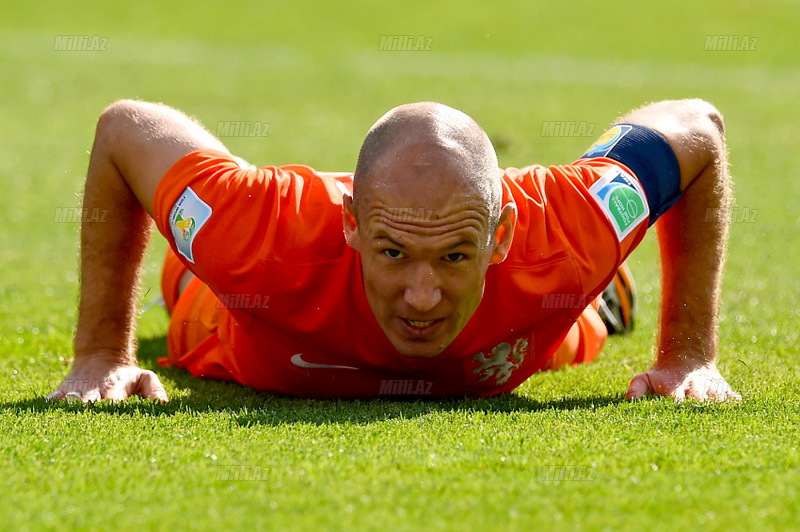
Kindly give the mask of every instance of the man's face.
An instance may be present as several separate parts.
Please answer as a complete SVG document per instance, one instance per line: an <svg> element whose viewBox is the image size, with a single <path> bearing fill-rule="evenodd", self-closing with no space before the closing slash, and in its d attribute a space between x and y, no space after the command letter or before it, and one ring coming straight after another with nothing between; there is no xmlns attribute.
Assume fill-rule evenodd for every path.
<svg viewBox="0 0 800 532"><path fill-rule="evenodd" d="M411 145L380 161L374 166L375 178L359 209L357 222L351 204L346 203L345 228L349 243L361 256L366 296L376 318L386 335L399 352L409 357L433 357L441 353L461 332L481 301L488 264L502 260L511 237L507 227L498 231L508 237L500 246L488 234L489 214L476 192L464 189L453 176L460 169L441 158L440 150L429 146Z"/></svg>

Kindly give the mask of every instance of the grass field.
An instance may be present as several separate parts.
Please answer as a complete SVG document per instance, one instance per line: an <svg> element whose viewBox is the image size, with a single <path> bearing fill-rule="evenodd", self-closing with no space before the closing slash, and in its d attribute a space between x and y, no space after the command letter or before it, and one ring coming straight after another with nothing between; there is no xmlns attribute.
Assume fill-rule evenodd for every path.
<svg viewBox="0 0 800 532"><path fill-rule="evenodd" d="M800 528L800 435L798 349L800 226L800 67L797 50L798 1L724 1L656 3L600 2L363 2L142 2L130 4L5 0L0 10L0 140L0 484L2 529L170 529L561 530L776 530ZM78 223L57 223L59 210L77 207L97 115L116 98L137 98L168 103L196 116L213 131L223 122L245 121L269 123L268 136L222 138L234 152L258 164L306 163L325 170L352 170L361 138L375 119L392 106L414 100L440 100L474 115L496 142L502 166L570 162L594 139L590 137L542 135L544 122L583 122L601 130L624 111L655 99L701 97L715 103L726 117L737 200L722 309L720 368L743 399L739 404L674 403L662 398L627 404L622 397L629 379L649 365L659 291L655 237L650 235L630 260L641 293L638 328L629 338L612 338L596 364L536 376L511 395L493 399L426 402L298 400L259 394L232 384L196 381L179 370L158 368L154 360L165 353L166 314L158 307L143 314L139 331L141 364L158 372L173 401L164 406L136 399L120 404L50 404L41 399L67 374L76 312ZM163 241L154 240L142 287L144 305L156 295ZM429 50L381 50L382 36L422 36ZM57 50L60 36L98 36L98 50ZM733 36L742 50L728 50L716 36Z"/></svg>

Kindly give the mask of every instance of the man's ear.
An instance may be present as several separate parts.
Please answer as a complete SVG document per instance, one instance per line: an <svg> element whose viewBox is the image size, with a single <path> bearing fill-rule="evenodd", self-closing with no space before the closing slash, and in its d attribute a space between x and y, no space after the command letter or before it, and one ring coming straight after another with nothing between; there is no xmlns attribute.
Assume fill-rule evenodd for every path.
<svg viewBox="0 0 800 532"><path fill-rule="evenodd" d="M358 229L353 200L352 196L345 194L343 197L343 230L346 242L351 248L356 249L355 245L358 238Z"/></svg>
<svg viewBox="0 0 800 532"><path fill-rule="evenodd" d="M517 219L516 212L516 206L512 203L508 203L503 207L494 236L494 248L490 262L490 264L496 264L502 262L508 256L512 242Z"/></svg>

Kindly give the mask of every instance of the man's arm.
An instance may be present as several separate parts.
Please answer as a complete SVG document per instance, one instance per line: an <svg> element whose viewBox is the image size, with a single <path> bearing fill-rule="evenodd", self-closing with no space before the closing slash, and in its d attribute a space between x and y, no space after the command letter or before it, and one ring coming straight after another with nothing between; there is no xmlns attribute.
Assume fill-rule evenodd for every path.
<svg viewBox="0 0 800 532"><path fill-rule="evenodd" d="M206 130L183 114L166 106L132 101L120 101L107 108L99 118L85 186L83 207L90 210L97 209L107 212L104 222L84 222L81 229L80 299L75 344L75 359L70 373L48 399L79 398L83 400L111 399L117 400L136 395L167 401L167 396L157 376L138 367L136 359L135 326L138 282L141 264L152 227L153 201L156 188L165 172L183 155L199 149L212 149L227 152L226 148Z"/></svg>
<svg viewBox="0 0 800 532"><path fill-rule="evenodd" d="M632 112L618 121L644 125L660 132L672 147L680 167L682 197L656 222L662 266L662 291L657 356L651 370L632 378L627 394L628 399L640 398L648 393L668 395L680 400L686 397L721 400L738 398L716 368L717 324L721 293L721 283L726 255L728 228L727 220L731 202L731 185L728 171L723 119L718 110L709 103L699 100L681 100L655 103Z"/></svg>

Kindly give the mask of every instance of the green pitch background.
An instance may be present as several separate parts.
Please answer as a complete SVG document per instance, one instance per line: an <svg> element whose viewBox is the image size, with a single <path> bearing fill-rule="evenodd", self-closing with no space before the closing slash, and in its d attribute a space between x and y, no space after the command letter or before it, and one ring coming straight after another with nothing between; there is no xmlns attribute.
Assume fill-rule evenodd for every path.
<svg viewBox="0 0 800 532"><path fill-rule="evenodd" d="M34 2L5 0L0 8L0 484L0 523L6 529L368 529L489 529L729 530L798 528L800 479L797 348L800 205L800 72L797 35L798 1L536 2L221 2ZM234 152L258 164L306 163L325 170L353 169L361 138L375 119L396 104L418 100L440 100L472 114L494 138L503 166L571 162L594 138L542 136L544 121L593 123L596 135L624 111L653 100L701 96L717 105L726 117L737 200L722 309L720 368L744 400L739 404L674 404L666 398L627 404L622 397L629 379L650 361L659 289L655 237L650 235L630 261L641 291L638 329L627 338L612 338L596 364L534 377L512 395L495 399L429 402L293 400L254 393L235 385L195 381L179 370L156 368L155 358L165 353L166 313L157 308L144 312L139 333L142 364L158 371L173 401L165 406L135 399L119 405L48 404L40 398L55 388L70 364L77 291L78 224L59 222L57 213L77 206L97 115L116 98L162 101L194 115L213 131L222 122L243 121L269 123L268 136L222 138ZM158 292L158 261L165 243L155 240L142 283L143 305ZM68 34L104 38L105 50L56 51L57 38ZM381 51L382 36L421 35L431 50ZM737 36L746 50L706 50L709 35Z"/></svg>

